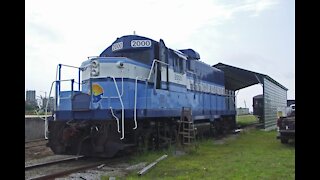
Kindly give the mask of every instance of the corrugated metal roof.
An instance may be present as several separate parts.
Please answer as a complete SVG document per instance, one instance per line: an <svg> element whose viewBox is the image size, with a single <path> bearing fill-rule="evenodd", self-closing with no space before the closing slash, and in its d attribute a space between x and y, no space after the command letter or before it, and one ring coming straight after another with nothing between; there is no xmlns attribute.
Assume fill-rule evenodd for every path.
<svg viewBox="0 0 320 180"><path fill-rule="evenodd" d="M267 75L243 69L225 64L221 63L217 63L219 64L213 65L213 66L223 71L225 75L225 88L230 90L234 90L234 91L260 83L263 84L263 79L265 78L277 85L285 90L289 90L288 89Z"/></svg>
<svg viewBox="0 0 320 180"><path fill-rule="evenodd" d="M263 94L259 94L261 95L257 95L252 98L254 99L258 99L263 98Z"/></svg>

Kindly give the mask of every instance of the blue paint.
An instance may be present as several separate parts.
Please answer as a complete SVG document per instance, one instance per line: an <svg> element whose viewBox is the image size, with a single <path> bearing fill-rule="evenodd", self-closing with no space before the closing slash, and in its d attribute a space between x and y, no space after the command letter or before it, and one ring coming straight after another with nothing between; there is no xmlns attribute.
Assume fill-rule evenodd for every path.
<svg viewBox="0 0 320 180"><path fill-rule="evenodd" d="M110 110L104 110L98 109L100 110L86 111L60 111L56 112L56 115L57 121L68 121L72 119L76 120L74 121L81 120L93 120L112 121L116 119L112 116L112 115ZM181 113L181 109L137 109L137 113L138 121L141 120L149 118L166 118L171 117L180 118ZM235 115L236 112L230 113L231 112L221 111L216 111L213 115L212 111L192 110L193 117L194 117L195 121L200 120L202 120L197 118L198 117L204 117L207 119L214 119L214 115L219 117L222 115ZM134 114L133 109L126 109L124 110L125 114L125 120L126 122L130 121L133 121L133 118ZM121 109L113 109L114 114L120 119L121 119Z"/></svg>
<svg viewBox="0 0 320 180"><path fill-rule="evenodd" d="M220 95L191 91L187 91L186 88L173 83L168 84L171 90L153 89L153 83L147 84L143 81L138 80L137 89L137 109L144 110L147 112L141 113L137 112L139 118L154 117L161 117L180 116L182 106L183 107L191 107L194 116L201 115L210 115L208 116L228 114L225 104L225 97ZM116 111L121 109L121 105L113 80L109 79L93 79L91 84L99 84L103 89L103 94L99 94L99 101L97 101L96 96L92 96L90 109L94 115L89 116L90 112L78 112L74 114L82 114L82 117L90 117L90 119L112 119L111 113L97 113L103 111L109 112L111 107ZM124 91L122 98L126 113L126 117L133 118L134 98L135 80L131 79L124 79L123 86ZM66 111L62 114L72 114L71 99L71 91L62 91L60 94L60 103L58 107L59 111ZM116 83L120 92L122 88L121 78L117 78ZM72 118L72 115L63 115L62 119ZM82 89L87 92L88 87ZM127 112L132 112L131 115L127 115ZM232 115L232 112L228 113Z"/></svg>
<svg viewBox="0 0 320 180"><path fill-rule="evenodd" d="M134 40L150 40L152 44L151 47L147 47L139 48L140 49L148 49L153 47L156 42L157 44L157 42L149 38L144 37L135 35L126 35L128 36L123 36L114 41L114 42L99 55L101 57L110 56L114 55L115 52L126 50L131 50L136 49L138 48L133 48L131 45L131 41ZM112 51L112 45L119 42L123 42L123 48L120 49L115 51Z"/></svg>
<svg viewBox="0 0 320 180"><path fill-rule="evenodd" d="M163 89L154 89L156 84L138 80L137 89L137 113L138 121L145 118L164 117L180 117L182 107L191 107L193 115L195 119L200 118L213 119L225 115L235 115L235 109L227 109L226 104L227 96L190 90L187 90L186 86L170 82L168 84L168 88L166 82L161 82ZM109 78L96 78L83 81L81 93L89 94L88 98L90 102L82 102L89 104L89 110L85 111L75 111L72 107L72 103L73 91L62 91L57 94L60 98L56 114L57 120L115 120L111 114L110 107L114 110L116 116L121 118L121 105L113 79ZM101 63L116 63L120 60L125 63L131 64L148 69L150 69L153 59L157 59L159 47L158 42L145 37L133 35L120 37L103 51L98 58L94 58ZM169 68L176 72L187 73L187 78L210 85L214 85L219 87L224 88L224 72L208 65L200 61L200 54L191 49L184 49L179 51L189 59L183 61L174 50L167 48L165 52L167 52L165 62L169 63ZM133 120L133 111L135 104L135 79L124 78L122 83L121 78L116 78L116 84L120 92L124 89L123 93L121 97L125 111L125 115L126 121ZM151 42L150 46L146 47L132 47L132 40L139 40ZM138 59L122 57L123 53L131 54L132 56ZM90 60L85 60L80 67L84 67L90 64ZM139 53L144 53L145 57L139 59ZM92 85L99 86L101 88L92 88ZM57 90L61 87L57 83Z"/></svg>

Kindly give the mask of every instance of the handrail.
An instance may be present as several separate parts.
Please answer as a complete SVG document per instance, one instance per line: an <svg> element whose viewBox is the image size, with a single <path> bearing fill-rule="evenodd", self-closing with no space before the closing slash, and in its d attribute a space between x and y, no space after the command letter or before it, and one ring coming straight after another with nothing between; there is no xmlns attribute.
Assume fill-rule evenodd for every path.
<svg viewBox="0 0 320 180"><path fill-rule="evenodd" d="M117 128L119 133L120 133L119 120L119 118L118 117L114 115L112 107L110 105L110 109L113 117L116 119L117 123Z"/></svg>
<svg viewBox="0 0 320 180"><path fill-rule="evenodd" d="M48 98L46 103L45 112L45 116L46 114L44 121L45 119L45 139L48 139L47 135L48 131L48 122L47 115L48 111L47 113L49 103L50 101L51 94L54 83L65 81L74 81L74 79L68 79L66 80L56 80L52 82L51 87L50 89ZM56 100L54 106L54 112L57 108L57 104L56 102L58 97L55 97ZM54 115L54 120L56 120L55 117Z"/></svg>
<svg viewBox="0 0 320 180"><path fill-rule="evenodd" d="M154 67L155 62L158 62L166 65L169 66L169 64L163 62L156 59L154 59L149 73L147 80L148 82L150 80L152 71Z"/></svg>
<svg viewBox="0 0 320 180"><path fill-rule="evenodd" d="M123 86L124 88L123 81L123 77L121 78L122 80L121 87L122 85L121 91L122 91L120 95L121 98L123 95L124 90ZM102 96L100 97L104 99L109 98L117 98L119 97L113 96L110 97L106 96Z"/></svg>
<svg viewBox="0 0 320 180"><path fill-rule="evenodd" d="M117 91L118 95L122 108L122 131L121 129L122 133L122 137L120 138L121 140L124 139L124 130L125 132L124 125L124 107L122 99L120 96L119 90L116 82L115 77L111 76L109 77L113 78L114 83Z"/></svg>
<svg viewBox="0 0 320 180"><path fill-rule="evenodd" d="M61 64L60 65L73 68L80 69L80 67L73 66L69 65Z"/></svg>
<svg viewBox="0 0 320 180"><path fill-rule="evenodd" d="M121 83L122 87L121 90L122 88L121 92L122 90L120 97L124 96L123 95L123 75L121 79L122 79L122 85Z"/></svg>
<svg viewBox="0 0 320 180"><path fill-rule="evenodd" d="M45 116L46 114L44 121L45 119L45 139L48 139L47 132L48 134L48 124L47 113L48 107L50 100L52 90L54 83L60 83L56 85L55 100L53 112L57 110L57 104L58 98L60 101L60 97L59 97L61 85L60 82L65 81L71 81L71 85L72 95L74 90L73 89L74 79L71 79L61 80L61 67L64 66L79 69L78 78L79 83L78 85L78 89L80 92L80 86L81 82L80 81L80 77L81 67L79 67L68 65L63 64L59 64L57 65L56 74L56 80L52 82L48 98L46 103L45 112ZM55 113L53 113L54 121L56 120L56 116ZM58 85L58 87L56 86ZM62 99L64 99L63 97Z"/></svg>
<svg viewBox="0 0 320 180"><path fill-rule="evenodd" d="M48 131L48 125L47 114L47 110L50 99L51 94L53 85L56 81L53 81L50 89L49 96L48 95L49 99L47 101L45 109L45 116L46 114L45 119L45 134L44 132L45 136L45 139L48 139L47 135ZM56 108L56 104L55 102L54 111Z"/></svg>
<svg viewBox="0 0 320 180"><path fill-rule="evenodd" d="M137 124L137 84L138 78L142 79L141 77L137 76L135 79L135 92L134 107L134 119L135 127L132 129L137 129L138 125ZM152 65L147 79L146 80L146 81L150 80L152 71L154 67L155 62L158 62L163 64L167 66L170 64L168 64L158 60L154 59Z"/></svg>
<svg viewBox="0 0 320 180"><path fill-rule="evenodd" d="M134 119L135 127L132 129L137 129L138 125L137 127L137 106L136 108L137 104L137 82L139 77L137 76L135 80L135 93L134 108Z"/></svg>
<svg viewBox="0 0 320 180"><path fill-rule="evenodd" d="M79 82L78 87L79 92L81 87L80 85L81 81L80 83L81 70L83 69L82 67L78 67L64 64L58 64L56 72L56 81L57 80L61 80L61 67L63 66L68 67L75 68L79 70L78 73L78 80ZM60 84L59 86L59 92L60 90ZM57 79L58 78L57 76L59 76L59 79Z"/></svg>
<svg viewBox="0 0 320 180"><path fill-rule="evenodd" d="M66 79L64 80L55 80L54 82L58 81L60 82L67 81L71 81L75 79Z"/></svg>

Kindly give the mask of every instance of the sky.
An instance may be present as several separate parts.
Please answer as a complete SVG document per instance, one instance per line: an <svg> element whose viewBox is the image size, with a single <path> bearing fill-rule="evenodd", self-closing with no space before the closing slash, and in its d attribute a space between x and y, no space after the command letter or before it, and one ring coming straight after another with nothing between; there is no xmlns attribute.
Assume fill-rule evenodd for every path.
<svg viewBox="0 0 320 180"><path fill-rule="evenodd" d="M26 0L25 5L25 90L36 90L36 96L42 96L49 95L51 84L55 80L57 64L62 64L78 66L90 56L97 56L118 37L135 33L155 40L163 39L167 47L174 49L184 49L191 48L199 53L202 61L210 65L222 63L267 75L288 88L287 99L295 99L295 0L289 0L195 0L184 0L180 1L164 0L93 0L89 1L83 0ZM247 107L252 112L252 97L262 93L262 86L259 84L237 91L237 107ZM62 68L63 78L77 78L77 71L71 68Z"/></svg>

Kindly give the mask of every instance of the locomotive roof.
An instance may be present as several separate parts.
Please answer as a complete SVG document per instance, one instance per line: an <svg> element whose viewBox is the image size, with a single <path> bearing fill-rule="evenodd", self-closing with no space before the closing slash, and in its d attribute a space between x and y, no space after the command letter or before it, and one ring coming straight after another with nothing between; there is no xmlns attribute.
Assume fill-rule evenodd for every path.
<svg viewBox="0 0 320 180"><path fill-rule="evenodd" d="M152 39L146 37L135 35L126 35L119 38L119 36L112 44L119 41L126 42L131 42L133 40L150 40L154 43L155 43L157 42Z"/></svg>
<svg viewBox="0 0 320 180"><path fill-rule="evenodd" d="M112 52L112 48L110 47L116 43L120 42L122 46L121 48L125 49L131 46L130 44L132 40L149 40L153 43L151 44L157 43L157 42L149 38L141 36L135 35L126 35L124 36L123 36L119 38L119 37L104 50L103 51L99 56L102 57Z"/></svg>
<svg viewBox="0 0 320 180"><path fill-rule="evenodd" d="M183 49L179 50L179 51L187 55L188 57L188 59L196 59L196 60L200 59L200 57L199 53L195 51L192 49Z"/></svg>
<svg viewBox="0 0 320 180"><path fill-rule="evenodd" d="M133 35L126 35L119 38L119 37L99 55L101 57L106 55L104 54L107 54L111 52L111 46L116 43L119 42L123 43L123 47L125 50L125 46L128 46L132 40L149 40L153 43L151 44L158 43L158 42L154 40L143 36ZM168 49L170 49L179 56L184 59L189 59L187 60L196 59L196 60L200 59L200 54L192 49L188 49L174 50L168 47Z"/></svg>

